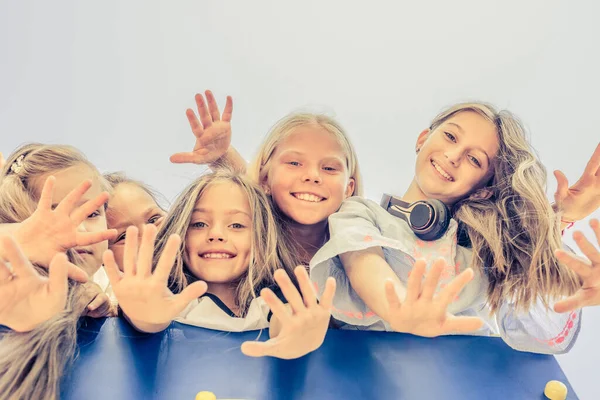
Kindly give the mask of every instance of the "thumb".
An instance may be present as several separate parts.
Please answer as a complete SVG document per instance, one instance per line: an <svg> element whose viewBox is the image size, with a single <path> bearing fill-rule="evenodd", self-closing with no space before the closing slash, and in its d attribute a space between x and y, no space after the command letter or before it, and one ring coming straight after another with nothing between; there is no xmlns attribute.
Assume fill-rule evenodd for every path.
<svg viewBox="0 0 600 400"><path fill-rule="evenodd" d="M568 181L565 175L559 170L555 170L554 175L557 181L557 188L554 196L556 204L560 206L560 203L567 197L568 191Z"/></svg>
<svg viewBox="0 0 600 400"><path fill-rule="evenodd" d="M190 302L196 299L201 296L206 292L207 288L207 284L203 281L196 281L185 288L182 292L178 294L173 297L173 313L178 314L185 309Z"/></svg>
<svg viewBox="0 0 600 400"><path fill-rule="evenodd" d="M253 341L247 341L242 344L241 349L242 353L247 356L252 357L262 357L271 355L270 351L274 344L274 338L265 342Z"/></svg>

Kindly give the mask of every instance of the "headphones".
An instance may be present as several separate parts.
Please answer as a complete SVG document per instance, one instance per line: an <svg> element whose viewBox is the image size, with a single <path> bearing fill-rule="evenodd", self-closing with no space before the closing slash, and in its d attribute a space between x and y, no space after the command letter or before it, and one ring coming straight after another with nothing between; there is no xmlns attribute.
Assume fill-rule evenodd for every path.
<svg viewBox="0 0 600 400"><path fill-rule="evenodd" d="M417 237L426 241L432 241L441 238L447 230L449 226L451 217L449 208L441 201L435 199L423 200L412 203L405 202L394 196L388 194L384 194L380 204L387 212L406 221Z"/></svg>

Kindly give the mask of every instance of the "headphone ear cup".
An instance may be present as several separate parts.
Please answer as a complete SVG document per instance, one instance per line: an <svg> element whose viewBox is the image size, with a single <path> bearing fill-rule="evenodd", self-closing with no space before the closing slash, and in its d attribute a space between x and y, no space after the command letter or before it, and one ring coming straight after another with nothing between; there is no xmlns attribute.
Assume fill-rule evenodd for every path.
<svg viewBox="0 0 600 400"><path fill-rule="evenodd" d="M423 229L419 230L415 230L415 228L411 226L416 236L425 241L433 241L442 237L446 232L449 226L451 217L449 208L442 202L436 199L431 199L424 202L429 207L430 217L429 225ZM413 211L414 212L416 210L416 206ZM411 220L413 219L411 212Z"/></svg>

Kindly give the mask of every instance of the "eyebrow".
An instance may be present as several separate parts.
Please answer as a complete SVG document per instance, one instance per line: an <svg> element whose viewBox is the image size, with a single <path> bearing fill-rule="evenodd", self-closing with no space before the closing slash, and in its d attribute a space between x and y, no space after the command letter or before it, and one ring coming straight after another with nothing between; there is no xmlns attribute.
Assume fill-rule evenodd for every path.
<svg viewBox="0 0 600 400"><path fill-rule="evenodd" d="M283 152L282 152L280 156L296 155L301 156L305 156L306 154L302 152L295 150L287 150ZM343 165L346 165L345 161L342 159L336 156L328 156L323 158L328 161L335 161L339 162Z"/></svg>
<svg viewBox="0 0 600 400"><path fill-rule="evenodd" d="M240 210L236 209L232 209L225 212L226 215L243 214L250 218L250 216L247 212ZM202 213L209 213L212 211L211 210L203 208L194 208L193 211L193 213L197 212Z"/></svg>
<svg viewBox="0 0 600 400"><path fill-rule="evenodd" d="M475 147L475 149L480 151L486 156L488 166L490 163L490 158L486 151L483 148L479 147ZM464 134L464 132L463 128L459 125L453 122L449 122L446 124L455 126L460 132L462 134Z"/></svg>

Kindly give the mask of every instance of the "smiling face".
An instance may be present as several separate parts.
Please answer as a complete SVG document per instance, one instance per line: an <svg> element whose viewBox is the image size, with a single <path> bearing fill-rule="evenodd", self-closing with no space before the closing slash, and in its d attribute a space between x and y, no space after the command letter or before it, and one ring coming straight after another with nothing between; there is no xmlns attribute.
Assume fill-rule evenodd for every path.
<svg viewBox="0 0 600 400"><path fill-rule="evenodd" d="M414 201L418 199L434 198L450 205L467 196L474 191L486 185L493 175L493 160L499 149L498 134L495 126L487 119L474 111L463 111L455 114L432 131L424 131L419 137L417 144L418 153L415 169L415 176L412 186L412 193L407 193L408 201Z"/></svg>
<svg viewBox="0 0 600 400"><path fill-rule="evenodd" d="M151 195L134 183L121 183L114 187L112 195L108 203L107 218L108 227L117 230L117 235L115 239L109 242L109 247L113 252L118 266L122 271L125 237L125 231L130 226L137 226L141 236L144 224L153 224L160 228L166 214L158 205Z"/></svg>
<svg viewBox="0 0 600 400"><path fill-rule="evenodd" d="M346 197L350 196L354 189L354 181L350 176L347 168L346 157L342 147L333 135L318 125L304 125L294 129L278 144L270 162L265 185L266 189L282 212L294 221L303 225L313 225L323 222L332 214L338 210L342 202Z"/></svg>
<svg viewBox="0 0 600 400"><path fill-rule="evenodd" d="M209 185L196 202L185 239L184 261L191 273L199 279L207 282L209 292L212 286L236 282L245 274L249 267L252 244L252 222L250 206L247 196L239 186L231 182L225 181L217 181Z"/></svg>
<svg viewBox="0 0 600 400"><path fill-rule="evenodd" d="M94 170L87 165L82 163L68 168L44 175L34 181L34 185L38 193L41 193L41 189L46 179L51 175L55 177L54 191L52 200L53 208L60 202L74 189L86 180L92 180L92 185L89 189L82 197L77 205L79 206L101 194L103 190L98 172ZM102 255L108 247L108 242L104 241L95 244L77 247L73 249L82 259L83 263L81 266L91 277L102 265ZM101 207L86 218L78 227L79 231L84 232L100 232L107 229L107 224L104 207Z"/></svg>

